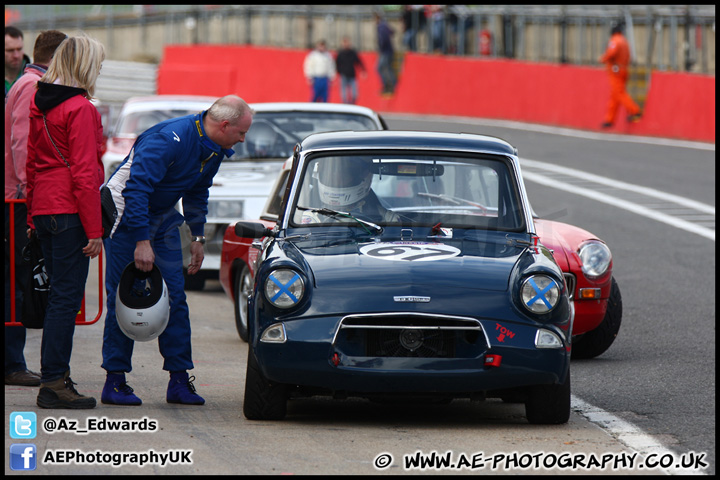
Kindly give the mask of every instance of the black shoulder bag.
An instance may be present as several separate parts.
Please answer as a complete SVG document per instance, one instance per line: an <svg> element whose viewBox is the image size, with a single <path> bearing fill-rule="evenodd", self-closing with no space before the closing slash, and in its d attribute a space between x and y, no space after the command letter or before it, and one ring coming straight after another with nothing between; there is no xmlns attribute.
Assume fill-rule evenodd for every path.
<svg viewBox="0 0 720 480"><path fill-rule="evenodd" d="M31 271L31 275L23 289L23 297L21 317L20 321L25 328L32 329L42 329L49 297L50 289L50 283L45 266L44 257L37 235L33 233L27 245L23 248L22 255L23 260L29 264Z"/></svg>
<svg viewBox="0 0 720 480"><path fill-rule="evenodd" d="M103 185L100 191L101 197L101 213L103 233L101 238L105 239L108 238L111 232L117 218L117 210L112 197L112 193L106 185ZM55 149L68 168L70 168L69 164L62 154L53 140L47 126L45 113L43 115L43 120L45 128L49 138Z"/></svg>

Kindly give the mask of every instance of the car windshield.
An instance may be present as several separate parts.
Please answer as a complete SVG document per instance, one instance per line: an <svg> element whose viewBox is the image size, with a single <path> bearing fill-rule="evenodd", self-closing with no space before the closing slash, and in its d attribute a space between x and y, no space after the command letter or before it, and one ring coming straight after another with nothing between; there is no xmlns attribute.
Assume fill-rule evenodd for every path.
<svg viewBox="0 0 720 480"><path fill-rule="evenodd" d="M316 156L307 161L289 221L295 226L313 226L343 223L360 226L366 221L381 226L400 226L425 225L439 228L462 228L519 231L525 227L523 211L513 172L507 159L493 156L448 154L436 155L422 155L415 153L380 153L375 155L344 153L340 155Z"/></svg>
<svg viewBox="0 0 720 480"><path fill-rule="evenodd" d="M149 128L165 120L166 120L200 112L202 109L195 107L186 107L184 108L172 108L156 109L149 111L138 111L127 114L121 119L115 134L115 136L120 137L135 138Z"/></svg>
<svg viewBox="0 0 720 480"><path fill-rule="evenodd" d="M346 130L377 130L378 126L373 119L364 115L344 113L292 111L288 112L258 112L254 115L252 124L243 143L237 143L233 148L235 154L228 160L235 161L250 159L280 158L284 159L290 156L296 143L313 133Z"/></svg>

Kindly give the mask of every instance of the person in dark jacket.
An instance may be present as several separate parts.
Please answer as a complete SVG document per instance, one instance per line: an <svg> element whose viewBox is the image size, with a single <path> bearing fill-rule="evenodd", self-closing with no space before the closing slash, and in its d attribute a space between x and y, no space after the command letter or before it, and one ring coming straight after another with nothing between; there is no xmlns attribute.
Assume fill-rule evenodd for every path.
<svg viewBox="0 0 720 480"><path fill-rule="evenodd" d="M102 127L100 114L91 102L105 53L103 45L91 37L82 35L66 38L57 49L47 71L38 82L38 90L31 103L26 170L27 184L28 235L36 234L40 242L51 287L44 323L41 347L41 385L36 404L42 408L62 408L83 409L96 407L96 399L78 394L70 377L70 364L76 316L83 300L90 260L102 253L102 227L99 189L103 180L103 166L101 161Z"/></svg>
<svg viewBox="0 0 720 480"><path fill-rule="evenodd" d="M30 63L30 59L24 52L24 40L22 31L16 27L12 26L5 26L5 96L7 96L11 87L23 74L25 67Z"/></svg>
<svg viewBox="0 0 720 480"><path fill-rule="evenodd" d="M132 261L140 271L149 272L157 265L167 286L170 302L169 322L158 338L159 350L164 359L163 369L171 373L166 396L167 403L201 405L206 402L197 392L187 371L195 368L192 359L190 317L184 288L183 261L179 228L184 223L188 224L192 236L191 257L187 272L191 276L199 271L204 258L204 226L208 209L209 189L223 159L233 155L232 147L243 140L252 123L254 112L244 100L233 94L219 99L206 111L161 122L142 133L136 140L129 154L107 182L119 214L110 237L105 240L107 263L105 282L107 303L102 352L103 358L102 368L107 371L106 382L101 395L102 404L139 405L143 402L126 382L126 374L132 370L132 355L134 341L125 335L118 324L116 313L116 291L124 268ZM182 214L174 207L182 199Z"/></svg>
<svg viewBox="0 0 720 480"><path fill-rule="evenodd" d="M337 52L336 63L336 68L337 72L340 76L340 87L341 99L343 103L356 104L358 94L357 81L357 70L361 71L364 77L366 74L366 69L356 50L353 48L349 37L344 36L342 40L342 48Z"/></svg>
<svg viewBox="0 0 720 480"><path fill-rule="evenodd" d="M377 66L377 70L380 76L382 84L382 89L381 94L385 96L391 96L394 92L397 79L393 63L394 61L394 47L392 41L394 31L388 24L380 14L376 13L375 16L377 27L378 53L379 53Z"/></svg>

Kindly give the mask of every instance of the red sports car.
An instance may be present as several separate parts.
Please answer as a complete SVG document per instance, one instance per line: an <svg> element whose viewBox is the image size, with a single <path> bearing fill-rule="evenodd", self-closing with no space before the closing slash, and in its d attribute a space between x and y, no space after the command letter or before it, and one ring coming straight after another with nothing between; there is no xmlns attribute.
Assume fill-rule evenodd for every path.
<svg viewBox="0 0 720 480"><path fill-rule="evenodd" d="M622 317L622 300L620 290L612 274L612 255L606 244L590 232L568 224L535 217L536 229L540 242L553 252L555 260L562 270L574 305L574 312L572 358L595 358L608 349L618 334ZM237 329L241 338L247 342L247 300L253 289L256 261L262 241L239 237L235 232L235 224L231 223L226 229L223 240L219 276L222 287L233 302ZM269 228L274 227L287 184L292 159L287 159L268 198L259 221ZM254 241L259 243L253 248Z"/></svg>

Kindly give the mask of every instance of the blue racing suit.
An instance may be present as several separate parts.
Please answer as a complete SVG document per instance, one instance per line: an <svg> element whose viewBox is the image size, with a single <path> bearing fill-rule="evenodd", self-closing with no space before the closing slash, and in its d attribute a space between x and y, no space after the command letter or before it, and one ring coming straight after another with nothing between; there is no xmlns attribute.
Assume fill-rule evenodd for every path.
<svg viewBox="0 0 720 480"><path fill-rule="evenodd" d="M207 212L209 189L223 159L232 155L232 150L224 149L210 140L204 130L202 121L206 112L164 121L148 129L137 138L130 153L107 182L118 210L118 217L110 237L104 241L107 262L105 282L107 303L102 352L103 358L102 367L109 372L130 372L134 341L123 334L118 325L115 314L116 290L123 270L134 258L136 242L149 239L155 255L155 261L168 288L170 303L170 317L166 329L158 338L160 352L164 358L163 369L172 372L193 369L189 314L184 287L182 250L179 229L183 222L187 223L193 235L203 235ZM183 215L174 207L182 197Z"/></svg>

